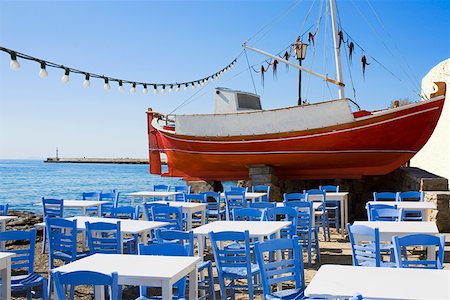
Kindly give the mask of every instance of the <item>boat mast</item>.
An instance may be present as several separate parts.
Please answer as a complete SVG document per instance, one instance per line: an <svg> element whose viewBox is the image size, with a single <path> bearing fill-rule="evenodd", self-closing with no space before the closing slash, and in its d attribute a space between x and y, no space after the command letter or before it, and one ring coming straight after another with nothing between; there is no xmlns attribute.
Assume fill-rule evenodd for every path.
<svg viewBox="0 0 450 300"><path fill-rule="evenodd" d="M330 0L331 17L333 34L334 38L334 47L335 53L336 67L336 71L337 81L342 83L343 81L342 70L341 66L340 53L340 48L339 46L338 35L336 17L336 13L335 0ZM338 94L340 99L341 99L345 98L344 93L344 86L339 84L338 89Z"/></svg>

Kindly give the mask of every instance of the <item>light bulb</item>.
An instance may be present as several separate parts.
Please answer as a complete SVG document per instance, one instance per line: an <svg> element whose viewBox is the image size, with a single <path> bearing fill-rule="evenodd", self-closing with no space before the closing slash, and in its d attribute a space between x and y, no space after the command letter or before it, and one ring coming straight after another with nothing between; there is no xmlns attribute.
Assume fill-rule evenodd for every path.
<svg viewBox="0 0 450 300"><path fill-rule="evenodd" d="M133 83L132 86L131 90L130 88L130 93L134 94L135 92L136 94L136 83Z"/></svg>
<svg viewBox="0 0 450 300"><path fill-rule="evenodd" d="M83 83L83 87L85 88L89 88L90 86L90 75L87 73L86 73L84 82Z"/></svg>
<svg viewBox="0 0 450 300"><path fill-rule="evenodd" d="M173 92L173 85L171 85L170 84L169 93Z"/></svg>
<svg viewBox="0 0 450 300"><path fill-rule="evenodd" d="M107 91L110 90L111 87L109 83L109 79L105 77L104 80L105 82L103 87L105 91L106 89Z"/></svg>
<svg viewBox="0 0 450 300"><path fill-rule="evenodd" d="M15 52L11 52L10 54L11 58L10 67L12 70L16 71L20 69L20 64L17 60L16 54Z"/></svg>
<svg viewBox="0 0 450 300"><path fill-rule="evenodd" d="M184 89L184 91L187 91L188 87L188 84L186 82Z"/></svg>
<svg viewBox="0 0 450 300"><path fill-rule="evenodd" d="M48 73L46 69L46 66L45 62L41 61L40 65L41 67L40 72L39 70L39 75L41 78L45 78L48 77Z"/></svg>
<svg viewBox="0 0 450 300"><path fill-rule="evenodd" d="M180 90L180 85L177 85L176 92L179 92Z"/></svg>
<svg viewBox="0 0 450 300"><path fill-rule="evenodd" d="M123 89L123 84L121 80L119 80L119 85L118 90L119 92L123 92L124 88Z"/></svg>
<svg viewBox="0 0 450 300"><path fill-rule="evenodd" d="M144 94L148 94L147 84L146 86L146 84L142 85L144 86L143 93Z"/></svg>
<svg viewBox="0 0 450 300"><path fill-rule="evenodd" d="M194 89L196 88L196 87L194 82L193 81L191 86L193 90Z"/></svg>
<svg viewBox="0 0 450 300"><path fill-rule="evenodd" d="M69 78L70 70L66 68L65 70L65 74L63 75L61 79L64 84L68 84L70 80Z"/></svg>
<svg viewBox="0 0 450 300"><path fill-rule="evenodd" d="M162 88L161 92L163 95L166 91L165 88L165 85L163 85Z"/></svg>
<svg viewBox="0 0 450 300"><path fill-rule="evenodd" d="M158 85L153 85L153 90L154 94L158 94L159 92L157 86Z"/></svg>

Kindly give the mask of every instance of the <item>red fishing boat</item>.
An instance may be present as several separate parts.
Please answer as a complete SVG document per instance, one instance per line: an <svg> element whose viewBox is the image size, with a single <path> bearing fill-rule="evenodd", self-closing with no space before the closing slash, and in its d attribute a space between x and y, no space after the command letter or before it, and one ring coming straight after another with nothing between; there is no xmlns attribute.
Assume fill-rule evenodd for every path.
<svg viewBox="0 0 450 300"><path fill-rule="evenodd" d="M245 49L250 49L321 78L330 83L337 85L339 89L339 99L324 102L270 110L262 110L259 97L253 94L221 88L215 90L215 114L203 114L166 116L151 110L147 111L150 166L150 173L173 177L181 177L188 180L230 180L247 179L249 175L249 167L256 165L267 165L272 167L276 176L280 178L311 179L352 178L360 178L365 175L384 175L403 165L415 155L425 144L433 132L441 113L445 99L446 85L442 82L436 83L437 89L429 98L423 101L376 111L352 110L353 101L345 98L340 67L338 36L335 21L332 21L333 28L337 74L337 79L332 79L260 50L244 45ZM166 154L168 171L162 175L161 154ZM334 1L331 0L332 18L334 15Z"/></svg>

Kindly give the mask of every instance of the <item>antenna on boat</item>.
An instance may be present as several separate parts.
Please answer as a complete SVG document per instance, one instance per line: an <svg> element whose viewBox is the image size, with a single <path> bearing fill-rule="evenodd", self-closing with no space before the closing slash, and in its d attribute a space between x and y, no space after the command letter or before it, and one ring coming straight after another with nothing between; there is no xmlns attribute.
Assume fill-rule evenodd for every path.
<svg viewBox="0 0 450 300"><path fill-rule="evenodd" d="M343 82L340 54L340 49L338 39L338 35L336 17L336 13L335 0L330 0L331 16L333 35L334 46L336 66L336 71L337 81L341 83ZM340 99L346 98L344 96L344 85L340 85L339 87L338 85L338 94Z"/></svg>

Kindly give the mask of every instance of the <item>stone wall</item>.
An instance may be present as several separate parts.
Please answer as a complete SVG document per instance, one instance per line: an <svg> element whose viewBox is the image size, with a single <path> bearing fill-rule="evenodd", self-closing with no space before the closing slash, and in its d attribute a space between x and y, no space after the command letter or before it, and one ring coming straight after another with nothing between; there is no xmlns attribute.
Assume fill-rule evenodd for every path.
<svg viewBox="0 0 450 300"><path fill-rule="evenodd" d="M430 202L434 202L437 206L437 210L432 213L429 217L429 221L435 221L438 227L440 232L450 232L450 192L436 191L425 192L425 201Z"/></svg>

